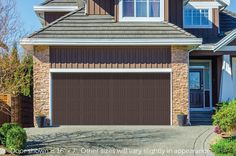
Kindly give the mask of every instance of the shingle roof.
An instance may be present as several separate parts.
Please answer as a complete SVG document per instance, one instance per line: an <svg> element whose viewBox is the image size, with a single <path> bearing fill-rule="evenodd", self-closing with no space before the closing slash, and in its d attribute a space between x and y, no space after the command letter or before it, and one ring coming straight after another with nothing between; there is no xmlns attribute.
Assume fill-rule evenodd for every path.
<svg viewBox="0 0 236 156"><path fill-rule="evenodd" d="M152 39L160 39L164 38L166 39L171 38L169 39L176 38L196 38L196 37L180 28L172 24L163 22L115 22L114 17L107 15L100 16L92 15L86 15L82 13L81 14L82 10L77 10L77 11L70 13L63 17L57 20L46 27L28 37L31 38L48 38L53 39L51 38L76 39L147 39L145 38Z"/></svg>
<svg viewBox="0 0 236 156"><path fill-rule="evenodd" d="M40 4L43 6L77 6L78 4L78 0L47 0L44 2Z"/></svg>
<svg viewBox="0 0 236 156"><path fill-rule="evenodd" d="M225 10L221 12L220 15L220 25L221 33L226 34L226 35L233 31L235 28L236 30L236 13L231 12L227 10Z"/></svg>

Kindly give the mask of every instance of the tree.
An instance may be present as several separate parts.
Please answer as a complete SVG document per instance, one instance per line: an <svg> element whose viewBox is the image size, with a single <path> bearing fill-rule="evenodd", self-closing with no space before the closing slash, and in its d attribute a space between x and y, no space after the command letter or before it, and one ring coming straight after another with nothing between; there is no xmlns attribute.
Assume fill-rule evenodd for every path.
<svg viewBox="0 0 236 156"><path fill-rule="evenodd" d="M0 93L2 93L9 94L13 96L17 96L21 94L25 96L31 96L32 84L33 63L32 58L31 56L27 55L23 57L22 61L19 60L17 46L16 48L16 44L15 44L10 54L2 54L0 58Z"/></svg>
<svg viewBox="0 0 236 156"><path fill-rule="evenodd" d="M0 53L9 51L9 50L12 46L14 42L19 40L23 33L23 29L22 29L20 20L19 15L16 10L16 0L0 0Z"/></svg>
<svg viewBox="0 0 236 156"><path fill-rule="evenodd" d="M11 52L10 53L0 54L0 93L9 94L14 97L16 97L20 95L22 95L30 97L32 96L33 80L32 76L33 74L33 61L32 56L26 55L24 56L22 60L20 60L18 56L18 52L16 44L14 44L14 45ZM0 101L0 112L2 112L5 114L12 116L12 111L10 107Z"/></svg>

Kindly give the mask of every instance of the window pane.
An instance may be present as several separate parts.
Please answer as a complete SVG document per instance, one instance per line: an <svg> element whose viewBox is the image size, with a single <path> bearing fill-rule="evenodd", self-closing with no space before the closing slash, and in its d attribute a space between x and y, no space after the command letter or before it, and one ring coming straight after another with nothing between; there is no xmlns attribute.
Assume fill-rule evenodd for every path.
<svg viewBox="0 0 236 156"><path fill-rule="evenodd" d="M147 0L136 0L136 16L139 17L147 17Z"/></svg>
<svg viewBox="0 0 236 156"><path fill-rule="evenodd" d="M206 9L202 9L201 12L201 21L202 25L209 25L208 14L208 10Z"/></svg>
<svg viewBox="0 0 236 156"><path fill-rule="evenodd" d="M134 0L124 0L123 3L123 17L134 17Z"/></svg>
<svg viewBox="0 0 236 156"><path fill-rule="evenodd" d="M190 72L190 76L189 74L190 78L190 83L189 86L190 84L190 89L196 89L197 90L201 88L201 87L200 72Z"/></svg>
<svg viewBox="0 0 236 156"><path fill-rule="evenodd" d="M160 17L160 0L150 0L149 3L149 16L152 17Z"/></svg>
<svg viewBox="0 0 236 156"><path fill-rule="evenodd" d="M192 25L192 10L188 9L185 9L184 15L185 19L184 18L185 25Z"/></svg>
<svg viewBox="0 0 236 156"><path fill-rule="evenodd" d="M200 10L194 9L193 12L193 25L200 25Z"/></svg>

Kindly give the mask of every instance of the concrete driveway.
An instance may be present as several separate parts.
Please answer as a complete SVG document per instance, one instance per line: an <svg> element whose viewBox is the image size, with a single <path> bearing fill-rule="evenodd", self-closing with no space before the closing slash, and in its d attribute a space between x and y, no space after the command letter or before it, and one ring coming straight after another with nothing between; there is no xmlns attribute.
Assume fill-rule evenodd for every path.
<svg viewBox="0 0 236 156"><path fill-rule="evenodd" d="M214 135L212 126L203 126L181 127L159 126L141 126L143 127L135 126L65 126L55 128L44 128L40 129L36 128L32 128L26 129L28 136L27 149L26 153L30 155L34 154L63 155L76 155L107 156L121 156L132 155L136 156L139 155L143 156L156 155L173 156L177 155L192 156L208 156L213 155L209 150L209 144Z"/></svg>

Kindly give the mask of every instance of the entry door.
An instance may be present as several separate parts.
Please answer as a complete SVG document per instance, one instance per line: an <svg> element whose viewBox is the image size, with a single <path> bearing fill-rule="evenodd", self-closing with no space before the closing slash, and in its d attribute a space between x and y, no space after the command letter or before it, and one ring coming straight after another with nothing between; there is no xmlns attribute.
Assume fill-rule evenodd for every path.
<svg viewBox="0 0 236 156"><path fill-rule="evenodd" d="M204 108L204 88L203 73L203 69L190 69L190 76L189 80L190 94L190 107L193 108Z"/></svg>

